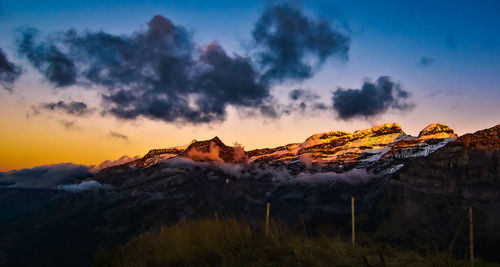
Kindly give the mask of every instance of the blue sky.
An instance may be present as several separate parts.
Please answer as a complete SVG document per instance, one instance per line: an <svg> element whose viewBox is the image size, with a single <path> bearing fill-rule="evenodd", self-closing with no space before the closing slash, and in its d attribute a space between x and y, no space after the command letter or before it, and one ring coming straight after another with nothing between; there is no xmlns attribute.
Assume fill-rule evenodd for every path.
<svg viewBox="0 0 500 267"><path fill-rule="evenodd" d="M347 25L351 32L352 44L351 60L343 69L355 64L353 82L365 77L374 77L379 73L386 72L412 85L418 81L430 91L441 90L461 90L498 91L498 87L492 88L499 82L500 60L500 3L496 1L420 1L416 2L396 1L308 1L302 5L311 13L318 13L342 25ZM193 31L196 39L202 43L217 40L228 50L244 53L243 44L249 40L253 23L266 2L259 1L92 1L12 1L2 1L3 14L0 26L1 45L12 55L14 46L13 39L16 28L24 26L34 26L45 32L50 32L74 27L78 29L104 30L114 33L129 33L143 25L155 14L161 14ZM434 62L427 68L415 66L421 57L431 58ZM332 66L334 72L339 70Z"/></svg>
<svg viewBox="0 0 500 267"><path fill-rule="evenodd" d="M391 71L389 75L398 77L406 83L422 82L429 85L428 90L461 90L498 91L498 87L492 88L499 82L500 60L500 3L496 1L424 1L412 2L388 0L384 1L309 1L301 4L311 13L316 13L333 20L336 24L345 25L351 30L352 46L351 61L340 69L356 65L353 80L366 77L375 77L378 73ZM196 39L205 44L216 39L228 50L244 53L243 44L249 40L253 23L267 1L92 1L2 1L3 14L0 26L1 44L9 54L14 53L13 37L16 29L25 26L34 26L45 32L50 32L74 27L78 29L104 30L114 33L130 33L143 25L155 14L161 14L193 31ZM432 58L433 62L427 69L416 66L421 57ZM339 70L332 66L334 72Z"/></svg>

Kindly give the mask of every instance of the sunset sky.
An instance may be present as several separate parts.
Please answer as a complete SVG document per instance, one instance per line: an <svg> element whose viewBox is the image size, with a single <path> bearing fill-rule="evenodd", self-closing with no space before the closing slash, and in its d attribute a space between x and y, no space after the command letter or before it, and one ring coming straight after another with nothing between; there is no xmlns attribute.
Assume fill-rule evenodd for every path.
<svg viewBox="0 0 500 267"><path fill-rule="evenodd" d="M387 122L398 122L406 133L416 135L431 122L441 122L453 128L459 135L500 124L500 2L496 1L311 1L298 2L272 1L102 1L45 1L5 0L0 3L0 123L0 171L64 162L90 165L124 156L144 155L149 149L188 144L192 139L203 140L217 136L228 145L239 142L247 149L276 146L303 140L314 133L337 130L352 131Z"/></svg>

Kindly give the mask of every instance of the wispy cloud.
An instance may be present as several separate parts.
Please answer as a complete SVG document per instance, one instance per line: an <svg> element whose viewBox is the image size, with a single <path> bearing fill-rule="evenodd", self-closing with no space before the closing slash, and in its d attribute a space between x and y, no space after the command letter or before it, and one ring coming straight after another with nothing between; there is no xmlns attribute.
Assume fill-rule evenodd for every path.
<svg viewBox="0 0 500 267"><path fill-rule="evenodd" d="M117 139L125 141L129 141L129 140L128 136L125 135L114 131L110 131L108 135L108 137Z"/></svg>
<svg viewBox="0 0 500 267"><path fill-rule="evenodd" d="M51 103L45 103L41 105L41 107L47 110L56 111L61 111L71 115L80 116L86 115L91 113L94 111L90 109L89 109L87 105L85 103L81 102L73 101L69 102L57 101L59 102Z"/></svg>
<svg viewBox="0 0 500 267"><path fill-rule="evenodd" d="M0 84L3 88L9 92L12 92L12 87L14 83L19 77L21 74L21 68L10 61L7 57L7 56L1 48L0 49Z"/></svg>
<svg viewBox="0 0 500 267"><path fill-rule="evenodd" d="M28 115L28 117L32 115L38 115L43 110L53 112L58 112L69 115L76 116L84 116L88 115L93 114L95 110L88 107L84 102L72 101L67 102L63 101L59 101L57 102L42 103L35 106L35 105L31 106L31 111Z"/></svg>
<svg viewBox="0 0 500 267"><path fill-rule="evenodd" d="M79 127L76 121L60 120L59 123L68 131L82 130L81 129L81 127Z"/></svg>

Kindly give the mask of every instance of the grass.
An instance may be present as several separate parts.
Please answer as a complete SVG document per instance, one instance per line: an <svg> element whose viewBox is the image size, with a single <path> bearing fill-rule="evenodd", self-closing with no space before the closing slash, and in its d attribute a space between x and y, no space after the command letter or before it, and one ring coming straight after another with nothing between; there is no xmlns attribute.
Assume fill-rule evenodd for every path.
<svg viewBox="0 0 500 267"><path fill-rule="evenodd" d="M270 232L266 237L260 230L250 226L247 222L230 218L225 219L198 219L167 227L162 232L147 232L133 239L123 246L115 246L105 251L100 251L95 255L93 266L195 266L199 267L204 266L455 266L468 266L468 261L454 259L443 254L429 255L422 255L415 252L405 251L385 245L366 245L353 247L350 243L335 235L324 235L312 238L308 238L306 234L294 230L279 222L272 222ZM475 266L496 266L478 260Z"/></svg>

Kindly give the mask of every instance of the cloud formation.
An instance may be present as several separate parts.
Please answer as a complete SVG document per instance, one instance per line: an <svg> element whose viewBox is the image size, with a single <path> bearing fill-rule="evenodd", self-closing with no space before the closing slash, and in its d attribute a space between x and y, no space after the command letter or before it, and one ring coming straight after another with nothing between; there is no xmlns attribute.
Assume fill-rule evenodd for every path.
<svg viewBox="0 0 500 267"><path fill-rule="evenodd" d="M308 101L312 100L316 100L320 98L318 95L308 90L302 89L293 89L293 90L289 92L289 98L294 101L299 100L308 100Z"/></svg>
<svg viewBox="0 0 500 267"><path fill-rule="evenodd" d="M90 181L84 181L80 183L76 184L63 185L59 185L58 184L57 189L77 193L77 192L86 191L96 191L102 189L107 190L105 189L109 189L113 188L110 185L106 184L102 184L98 182L93 180L88 180Z"/></svg>
<svg viewBox="0 0 500 267"><path fill-rule="evenodd" d="M279 4L271 5L266 8L255 24L252 34L257 56L257 60L263 71L263 79L267 81L281 81L285 79L303 80L312 76L315 70L322 66L325 61L335 56L341 59L347 59L350 45L350 38L333 28L330 22L324 19L306 15L298 5L286 2Z"/></svg>
<svg viewBox="0 0 500 267"><path fill-rule="evenodd" d="M25 56L29 61L47 80L56 85L56 87L62 87L72 85L76 83L77 75L77 69L73 60L56 45L57 40L49 39L45 42L36 43L36 38L38 35L38 30L30 28L24 31L20 40L18 40L18 50L20 54Z"/></svg>
<svg viewBox="0 0 500 267"><path fill-rule="evenodd" d="M6 90L10 92L12 92L12 87L14 83L19 77L21 75L21 71L20 67L9 61L9 60L3 50L0 47L0 85Z"/></svg>
<svg viewBox="0 0 500 267"><path fill-rule="evenodd" d="M145 30L140 30L130 35L114 35L103 32L78 32L72 29L41 40L37 36L37 31L32 29L24 30L18 44L20 53L52 83L57 87L64 87L76 84L90 84L103 89L102 96L104 113L123 119L135 119L141 116L162 121L200 123L216 121L223 121L226 117L226 107L230 105L257 108L270 99L269 86L259 81L259 74L252 65L251 59L236 54L230 55L216 42L203 46L198 46L193 42L191 34L181 26L175 25L168 19L157 14L149 21Z"/></svg>
<svg viewBox="0 0 500 267"><path fill-rule="evenodd" d="M250 114L258 114L276 119L280 114L270 93L272 84L286 79L301 80L308 78L327 60L334 57L347 59L350 41L348 37L333 28L327 20L306 15L296 4L270 4L263 12L256 23L252 33L254 48L252 52L253 57L227 53L223 47L215 41L207 45L195 44L191 33L183 27L160 15L155 15L145 27L129 35L115 35L100 31L78 31L72 29L42 37L36 29L25 29L18 39L18 51L51 83L60 88L76 85L89 86L101 91L103 115L110 115L122 119L135 119L141 117L168 122L195 124L226 120L228 105L243 110L254 110Z"/></svg>
<svg viewBox="0 0 500 267"><path fill-rule="evenodd" d="M57 112L62 112L71 115L78 116L82 116L87 115L93 113L94 110L88 108L88 107L85 103L81 102L73 101L69 102L60 101L56 102L48 103L43 103L38 106L39 107L34 107L34 112L38 113L40 108L41 109Z"/></svg>
<svg viewBox="0 0 500 267"><path fill-rule="evenodd" d="M365 81L361 89L347 89L339 88L332 94L332 102L334 110L337 112L340 119L347 120L357 117L368 118L376 116L386 112L387 110L392 109L402 111L413 109L414 105L408 101L410 96L409 92L402 89L401 85L392 81L389 76L382 76L374 83L369 81Z"/></svg>
<svg viewBox="0 0 500 267"><path fill-rule="evenodd" d="M130 139L125 135L117 132L111 131L110 131L108 135L111 138L121 139L122 140L127 141Z"/></svg>
<svg viewBox="0 0 500 267"><path fill-rule="evenodd" d="M176 157L176 158L165 159L162 163L163 173L170 172L168 173L184 172L198 169L207 169L207 178L212 179L229 178L237 180L244 179L252 179L271 178L274 184L309 184L313 185L320 184L333 184L337 183L351 185L356 185L367 184L380 177L363 169L353 169L343 173L327 172L314 172L309 158L306 156L300 159L306 166L308 170L295 174L283 166L275 166L267 164L232 164L219 161L205 162L198 162L185 158ZM216 172L208 171L212 169L222 171L224 175Z"/></svg>
<svg viewBox="0 0 500 267"><path fill-rule="evenodd" d="M285 109L285 113L288 114L298 111L298 113L305 116L308 112L313 114L317 114L317 112L328 110L329 107L326 104L319 102L320 96L314 93L309 90L301 89L295 89L290 91L288 96L291 101L291 103L287 105Z"/></svg>
<svg viewBox="0 0 500 267"><path fill-rule="evenodd" d="M79 130L81 129L78 125L76 121L74 121L60 120L59 123L68 131Z"/></svg>
<svg viewBox="0 0 500 267"><path fill-rule="evenodd" d="M47 165L7 172L0 173L0 186L19 188L54 189L59 185L75 183L91 176L90 168L87 166L68 163Z"/></svg>

